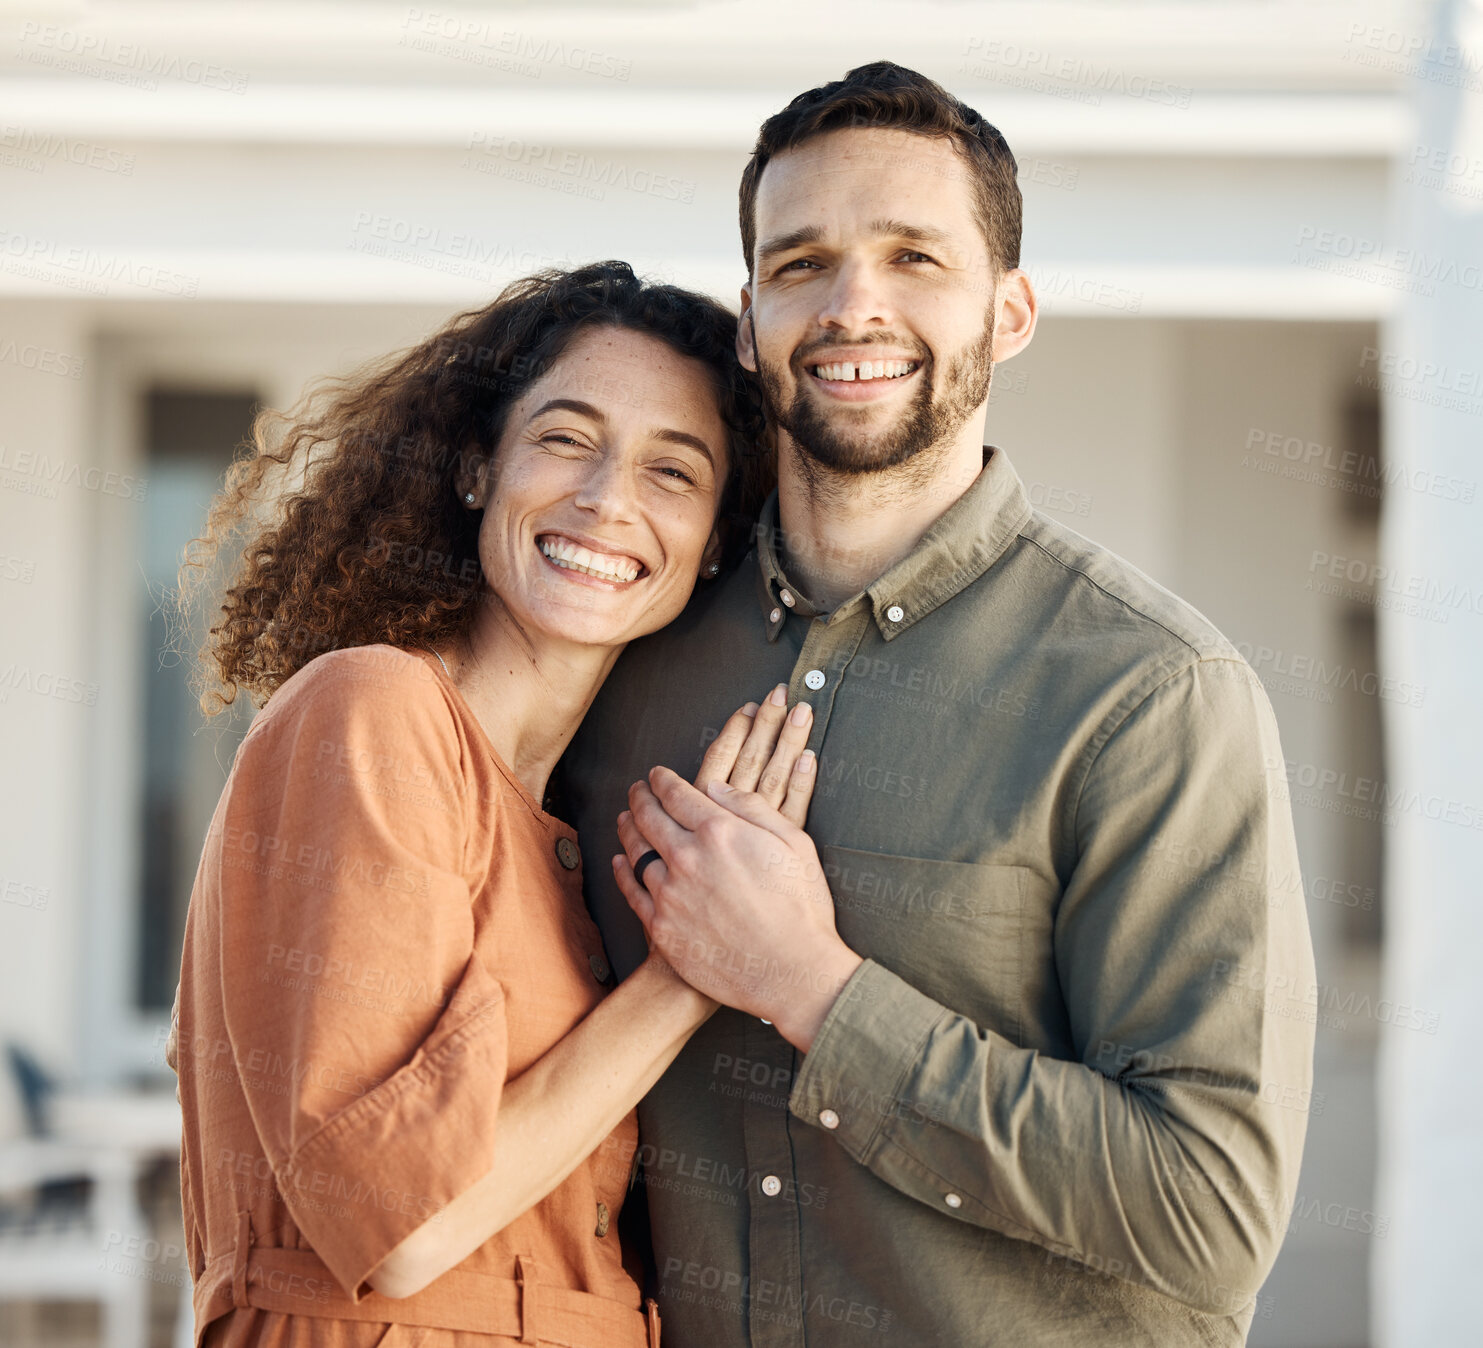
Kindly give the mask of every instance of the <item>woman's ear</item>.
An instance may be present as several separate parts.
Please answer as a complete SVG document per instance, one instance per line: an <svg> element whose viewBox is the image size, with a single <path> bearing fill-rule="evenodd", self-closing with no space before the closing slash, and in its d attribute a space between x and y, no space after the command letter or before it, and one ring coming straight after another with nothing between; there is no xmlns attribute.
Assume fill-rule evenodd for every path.
<svg viewBox="0 0 1483 1348"><path fill-rule="evenodd" d="M461 457L461 461L455 476L455 491L462 504L471 509L483 508L487 501L489 460L487 455L481 451L466 451Z"/></svg>
<svg viewBox="0 0 1483 1348"><path fill-rule="evenodd" d="M700 572L700 580L713 580L719 575L722 552L722 543L719 529L715 529L712 533L702 557Z"/></svg>

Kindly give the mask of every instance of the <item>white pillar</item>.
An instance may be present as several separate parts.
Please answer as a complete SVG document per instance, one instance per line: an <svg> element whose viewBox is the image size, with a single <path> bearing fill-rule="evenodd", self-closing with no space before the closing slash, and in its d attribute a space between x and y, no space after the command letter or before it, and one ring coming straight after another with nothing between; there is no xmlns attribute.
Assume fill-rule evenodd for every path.
<svg viewBox="0 0 1483 1348"><path fill-rule="evenodd" d="M1421 1013L1423 1029L1382 1034L1378 1085L1380 1142L1376 1211L1390 1218L1387 1234L1372 1243L1375 1342L1385 1348L1478 1342L1478 1281L1483 1245L1477 1214L1483 1203L1483 1084L1476 1055L1483 1028L1483 0L1446 0L1435 9L1433 30L1400 47L1410 68L1416 125L1396 164L1394 251L1382 259L1385 277L1403 296L1366 375L1381 380L1389 478L1381 528L1380 649L1383 672L1426 688L1422 710L1385 701L1388 804L1383 995Z"/></svg>

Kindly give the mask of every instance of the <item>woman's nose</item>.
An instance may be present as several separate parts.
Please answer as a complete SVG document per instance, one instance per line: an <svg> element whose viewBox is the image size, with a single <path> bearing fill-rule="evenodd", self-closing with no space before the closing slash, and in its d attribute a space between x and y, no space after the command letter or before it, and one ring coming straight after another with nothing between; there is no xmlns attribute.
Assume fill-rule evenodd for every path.
<svg viewBox="0 0 1483 1348"><path fill-rule="evenodd" d="M587 510L603 520L624 519L635 514L636 492L632 474L620 455L607 452L595 461L574 497L574 502L580 509Z"/></svg>

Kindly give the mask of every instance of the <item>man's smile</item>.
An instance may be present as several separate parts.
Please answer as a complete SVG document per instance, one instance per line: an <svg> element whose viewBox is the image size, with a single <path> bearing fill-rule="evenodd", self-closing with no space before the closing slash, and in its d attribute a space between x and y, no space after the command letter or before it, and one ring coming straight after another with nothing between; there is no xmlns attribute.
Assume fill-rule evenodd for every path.
<svg viewBox="0 0 1483 1348"><path fill-rule="evenodd" d="M920 360L900 358L873 358L861 360L835 360L811 363L805 366L811 381L837 399L852 402L873 400L898 387L912 383L922 364Z"/></svg>

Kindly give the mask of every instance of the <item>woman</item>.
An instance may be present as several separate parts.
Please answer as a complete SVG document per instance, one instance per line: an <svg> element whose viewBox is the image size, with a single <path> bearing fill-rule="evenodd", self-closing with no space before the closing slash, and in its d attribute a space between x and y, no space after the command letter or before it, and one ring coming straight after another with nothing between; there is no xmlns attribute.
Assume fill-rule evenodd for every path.
<svg viewBox="0 0 1483 1348"><path fill-rule="evenodd" d="M209 521L206 557L235 529L250 535L205 655L219 708L243 689L267 703L242 742L211 827L189 909L179 1002L183 1199L199 1341L220 1344L535 1342L601 1346L657 1343L657 1311L642 1308L634 1252L619 1249L616 1224L637 1142L634 1105L715 1007L654 956L613 991L599 936L583 907L575 835L542 807L548 776L625 643L676 618L699 578L719 572L731 520L748 515L758 489L753 402L732 354L735 318L710 300L670 287L644 285L620 262L530 278L297 418L261 422L258 454L236 467ZM787 784L767 798L800 824L813 782L806 710L786 718L775 696L736 713L701 772L751 790L763 764Z"/></svg>

